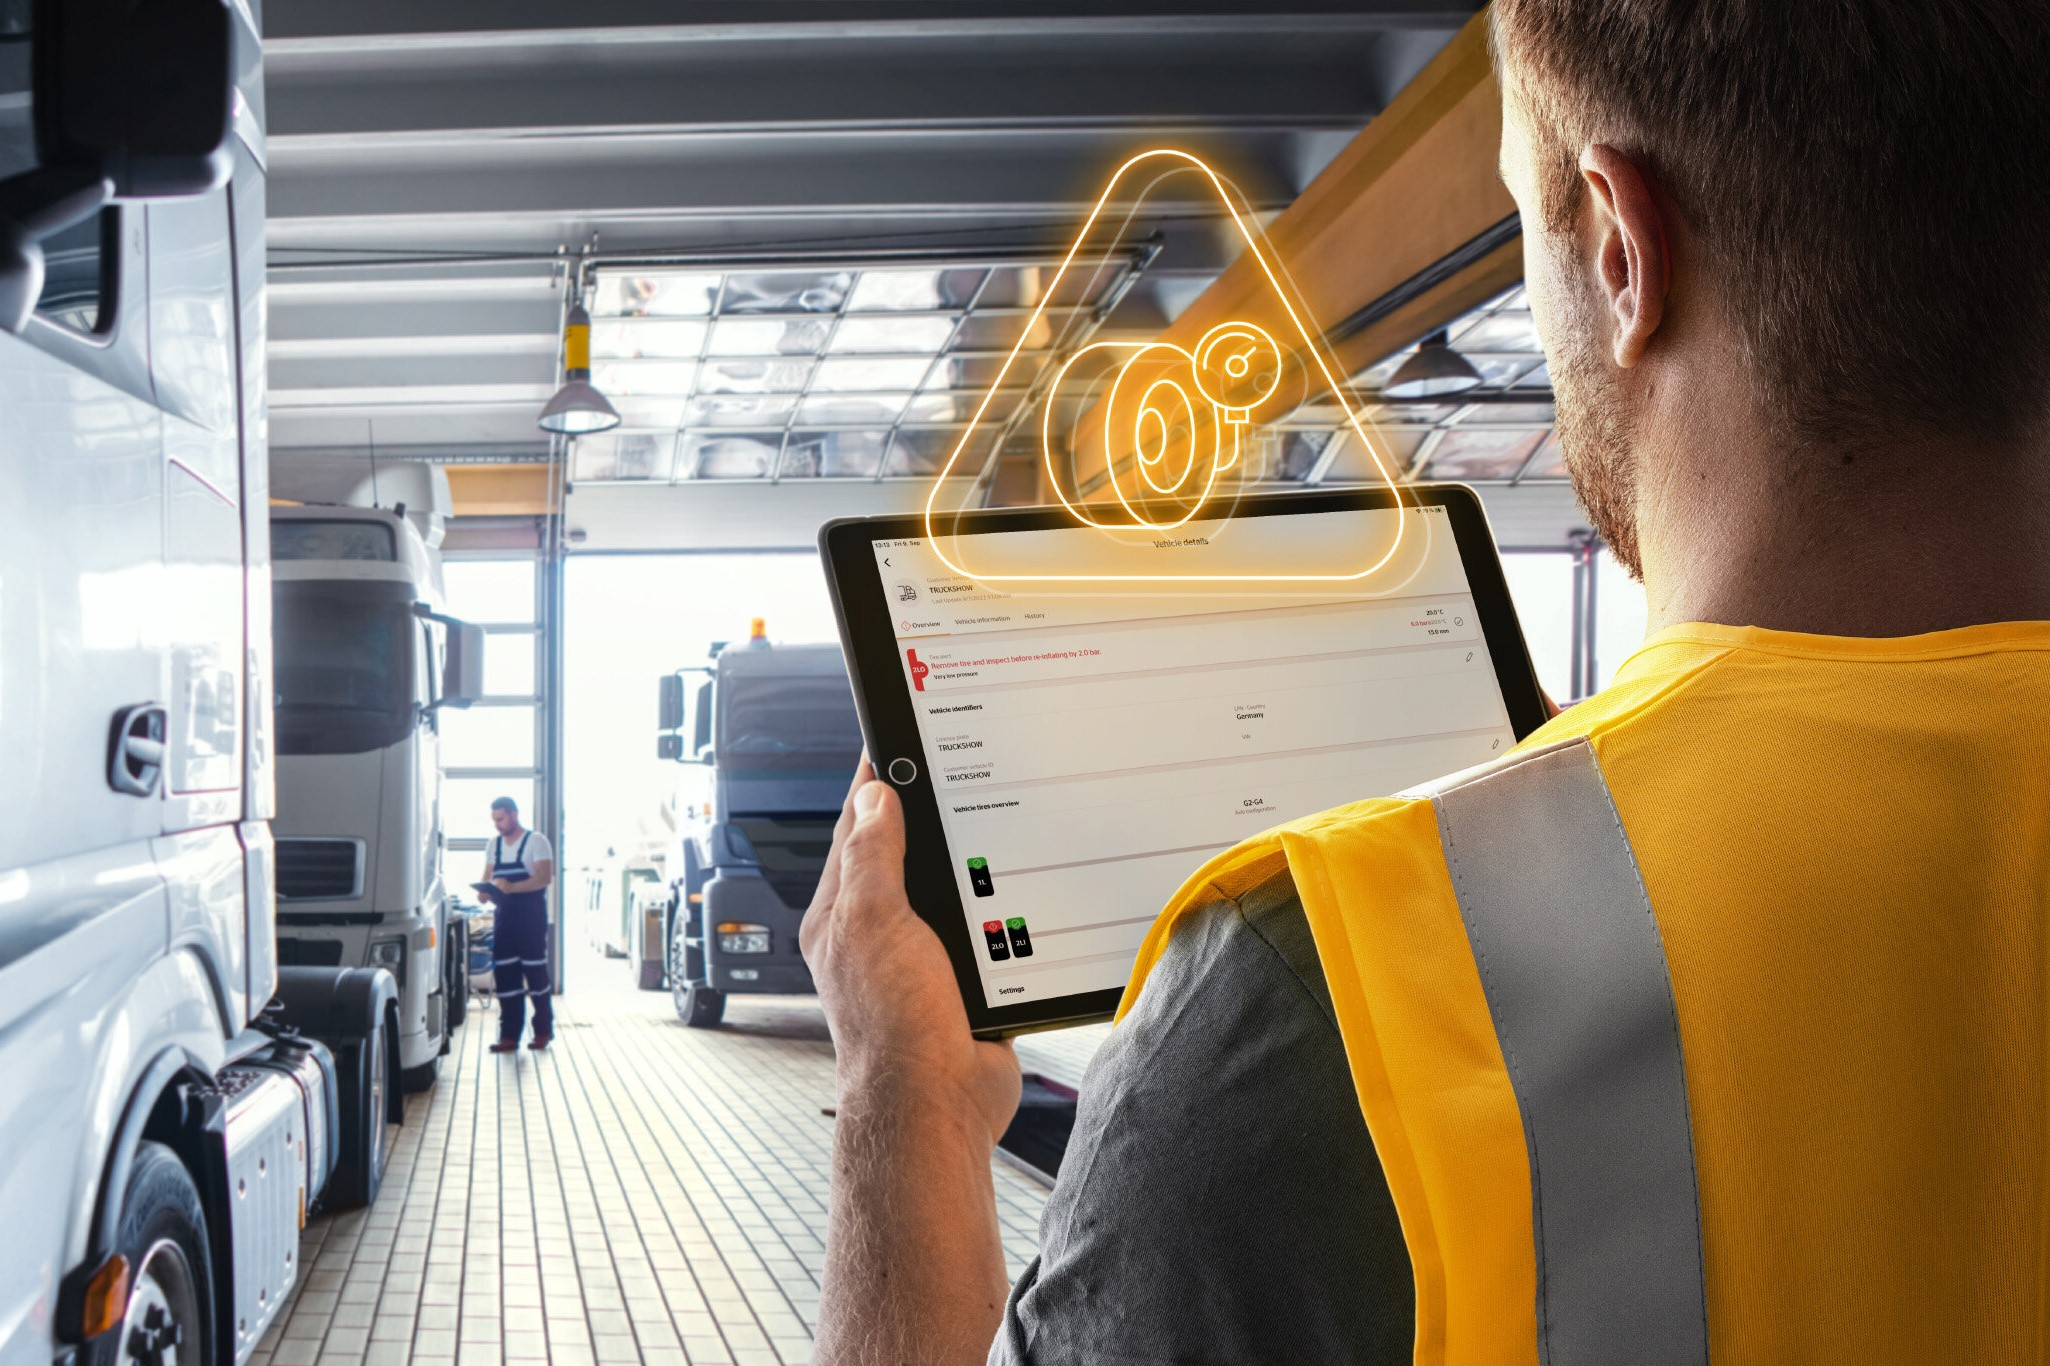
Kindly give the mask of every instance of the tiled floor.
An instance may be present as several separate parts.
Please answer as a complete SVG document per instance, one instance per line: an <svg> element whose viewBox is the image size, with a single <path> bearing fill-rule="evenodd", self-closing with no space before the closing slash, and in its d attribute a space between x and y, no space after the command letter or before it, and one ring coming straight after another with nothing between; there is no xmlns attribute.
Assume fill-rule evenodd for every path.
<svg viewBox="0 0 2050 1366"><path fill-rule="evenodd" d="M489 1055L497 1017L474 1007L434 1091L411 1098L380 1197L371 1209L314 1220L301 1240L305 1281L251 1366L446 1365L546 1359L563 1366L640 1362L779 1366L808 1360L823 1258L833 1094L831 1047L815 1002L799 999L732 1000L721 1031L683 1028L664 994L630 991L620 965L592 962L576 979L588 985L559 1001L556 1045L544 1054ZM1028 1176L1000 1163L993 1170L1012 1273L1031 1257L1046 1191ZM1025 1068L1075 1084L1102 1029L1022 1039Z"/></svg>

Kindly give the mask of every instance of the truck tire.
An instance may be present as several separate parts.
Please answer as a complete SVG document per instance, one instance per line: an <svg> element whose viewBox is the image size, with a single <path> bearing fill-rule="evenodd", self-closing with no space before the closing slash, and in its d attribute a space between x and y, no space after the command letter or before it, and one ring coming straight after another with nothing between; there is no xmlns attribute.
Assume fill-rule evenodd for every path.
<svg viewBox="0 0 2050 1366"><path fill-rule="evenodd" d="M706 971L702 948L689 942L689 921L678 919L670 939L666 974L674 1005L680 1018L691 1027L707 1028L716 1026L723 1017L724 993L712 988L700 981Z"/></svg>
<svg viewBox="0 0 2050 1366"><path fill-rule="evenodd" d="M124 1362L164 1360L167 1349L180 1361L208 1362L215 1359L214 1293L207 1224L199 1192L186 1168L169 1147L149 1140L138 1145L122 1202L116 1249L133 1268L123 1323L87 1343L79 1357L84 1366L112 1366Z"/></svg>
<svg viewBox="0 0 2050 1366"><path fill-rule="evenodd" d="M687 983L672 993L680 1016L686 1025L695 1028L715 1028L721 1023L725 1002L725 993L701 983Z"/></svg>
<svg viewBox="0 0 2050 1366"><path fill-rule="evenodd" d="M386 1021L381 1017L369 1035L348 1046L337 1058L341 1097L341 1146L338 1164L323 1202L327 1209L339 1211L369 1206L377 1196L389 1157L388 1119L395 1079Z"/></svg>

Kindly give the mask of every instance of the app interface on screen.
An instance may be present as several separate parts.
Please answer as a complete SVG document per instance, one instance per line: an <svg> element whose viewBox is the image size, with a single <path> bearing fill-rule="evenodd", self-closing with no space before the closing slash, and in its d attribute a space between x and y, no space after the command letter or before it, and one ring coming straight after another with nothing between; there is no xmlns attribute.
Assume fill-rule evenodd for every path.
<svg viewBox="0 0 2050 1366"><path fill-rule="evenodd" d="M1147 930L1172 893L1209 857L1270 826L1354 800L1385 795L1504 753L1515 741L1444 509L1426 507L1242 518L1229 525L1242 556L1246 537L1314 537L1385 546L1394 517L1418 518L1412 565L1374 582L1375 596L1346 585L1233 586L1231 593L1126 595L1011 591L954 574L925 540L878 541L873 547L924 752L914 756L935 790L988 1005L1010 1005L1123 985ZM1063 539L1098 535L1081 528L994 534L1006 539L1042 538L1030 556L1059 564ZM1184 574L1206 547L1195 537L1161 547Z"/></svg>

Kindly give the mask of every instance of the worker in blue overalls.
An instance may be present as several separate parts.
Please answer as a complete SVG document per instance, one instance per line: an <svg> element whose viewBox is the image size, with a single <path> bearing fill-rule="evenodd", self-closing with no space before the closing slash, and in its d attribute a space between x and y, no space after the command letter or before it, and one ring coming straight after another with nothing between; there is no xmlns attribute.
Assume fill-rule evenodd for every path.
<svg viewBox="0 0 2050 1366"><path fill-rule="evenodd" d="M530 997L533 1004L532 1050L546 1049L553 1035L546 888L553 882L554 854L545 835L521 827L516 803L507 796L493 801L490 815L497 834L487 847L486 880L495 888L494 977L501 1018L501 1037L489 1051L502 1054L517 1050Z"/></svg>

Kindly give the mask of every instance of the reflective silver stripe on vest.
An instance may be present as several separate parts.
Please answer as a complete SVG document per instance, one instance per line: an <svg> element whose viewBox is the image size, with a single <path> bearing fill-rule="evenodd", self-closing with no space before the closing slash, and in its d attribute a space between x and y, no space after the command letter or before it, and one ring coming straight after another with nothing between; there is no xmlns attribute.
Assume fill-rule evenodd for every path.
<svg viewBox="0 0 2050 1366"><path fill-rule="evenodd" d="M1676 1009L1659 929L1627 838L1589 742L1572 739L1423 789L1434 802L1448 866L1524 1123L1532 1181L1537 1266L1539 1355L1545 1366L1707 1362L1708 1348L1696 1173Z"/></svg>

